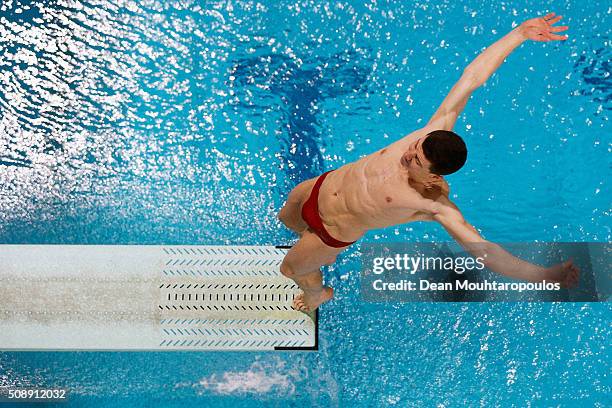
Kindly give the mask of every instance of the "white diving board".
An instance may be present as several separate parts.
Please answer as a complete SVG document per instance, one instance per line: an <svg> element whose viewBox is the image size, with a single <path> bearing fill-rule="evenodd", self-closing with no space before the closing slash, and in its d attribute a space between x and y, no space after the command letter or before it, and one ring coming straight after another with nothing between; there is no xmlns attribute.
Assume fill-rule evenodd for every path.
<svg viewBox="0 0 612 408"><path fill-rule="evenodd" d="M292 300L300 291L294 282L280 274L279 266L288 248L269 246L170 246L114 245L0 245L0 350L300 350L317 350L317 313L306 314L291 308Z"/></svg>

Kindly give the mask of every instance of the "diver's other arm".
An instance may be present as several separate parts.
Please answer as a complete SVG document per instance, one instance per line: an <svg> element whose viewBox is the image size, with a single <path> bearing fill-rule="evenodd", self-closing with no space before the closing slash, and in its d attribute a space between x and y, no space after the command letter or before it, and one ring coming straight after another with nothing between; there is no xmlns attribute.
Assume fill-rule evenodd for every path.
<svg viewBox="0 0 612 408"><path fill-rule="evenodd" d="M438 201L430 201L426 211L432 215L434 220L440 223L447 231L462 247L476 258L482 258L484 266L497 273L516 279L533 282L546 281L559 283L564 287L574 286L578 279L579 269L574 265L572 260L546 268L517 258L505 250L500 245L484 240L473 226L466 221L457 207L443 195Z"/></svg>
<svg viewBox="0 0 612 408"><path fill-rule="evenodd" d="M447 95L440 106L428 122L428 126L433 126L438 129L447 130L452 130L459 115L463 110L467 102L474 90L481 86L493 73L513 50L527 39L517 27L485 50L464 69L463 74Z"/></svg>
<svg viewBox="0 0 612 408"><path fill-rule="evenodd" d="M511 52L520 45L527 40L521 29L521 25L512 30L507 34L488 47L480 54L465 68L464 72L468 73L473 77L476 87L482 86L487 80L500 66Z"/></svg>
<svg viewBox="0 0 612 408"><path fill-rule="evenodd" d="M561 20L562 16L555 16L554 11L543 17L539 17L527 20L487 48L464 69L469 72L474 76L477 87L481 86L492 75L511 52L525 41L529 39L536 41L542 41L565 40L568 36L561 36L552 33L567 30L568 26L551 26Z"/></svg>
<svg viewBox="0 0 612 408"><path fill-rule="evenodd" d="M440 106L428 122L426 126L433 126L437 129L446 130L452 130L460 113L461 113L466 105L468 100L475 89L477 88L475 76L470 72L464 71L463 75L459 79L452 88Z"/></svg>
<svg viewBox="0 0 612 408"><path fill-rule="evenodd" d="M484 84L489 77L496 71L508 55L516 48L528 39L539 41L563 40L568 37L556 35L551 33L567 30L568 26L551 26L561 19L561 16L554 17L554 13L550 13L545 16L527 20L487 48L464 69L462 75L429 121L427 126L433 126L438 129L447 130L452 130L459 115L465 107L473 91Z"/></svg>

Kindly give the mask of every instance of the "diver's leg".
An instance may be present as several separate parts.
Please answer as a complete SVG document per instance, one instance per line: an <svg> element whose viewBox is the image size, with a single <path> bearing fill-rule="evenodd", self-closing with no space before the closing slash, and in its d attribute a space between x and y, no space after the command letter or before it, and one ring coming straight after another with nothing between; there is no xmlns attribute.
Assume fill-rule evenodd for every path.
<svg viewBox="0 0 612 408"><path fill-rule="evenodd" d="M285 257L280 267L281 273L295 281L303 292L294 299L293 305L297 310L310 311L315 309L321 304L329 300L333 297L333 288L322 286L322 275L319 267L326 265L330 265L334 263L338 254L343 251L347 247L337 248L331 247L323 243L318 236L309 230L305 230L298 242L291 248Z"/></svg>
<svg viewBox="0 0 612 408"><path fill-rule="evenodd" d="M302 204L307 200L317 178L312 178L297 185L289 194L286 203L280 211L277 217L283 224L301 236L305 229L308 227L302 218L301 213Z"/></svg>

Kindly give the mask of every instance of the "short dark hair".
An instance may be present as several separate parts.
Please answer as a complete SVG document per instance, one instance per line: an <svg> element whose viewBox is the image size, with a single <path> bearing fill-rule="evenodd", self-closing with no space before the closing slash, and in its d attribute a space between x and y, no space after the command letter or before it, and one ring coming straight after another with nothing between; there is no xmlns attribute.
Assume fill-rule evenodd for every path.
<svg viewBox="0 0 612 408"><path fill-rule="evenodd" d="M446 175L454 173L462 167L466 161L467 157L467 148L462 138L454 132L445 130L435 130L428 134L422 144L423 151L427 159L431 162L430 171L435 174L442 175Z"/></svg>

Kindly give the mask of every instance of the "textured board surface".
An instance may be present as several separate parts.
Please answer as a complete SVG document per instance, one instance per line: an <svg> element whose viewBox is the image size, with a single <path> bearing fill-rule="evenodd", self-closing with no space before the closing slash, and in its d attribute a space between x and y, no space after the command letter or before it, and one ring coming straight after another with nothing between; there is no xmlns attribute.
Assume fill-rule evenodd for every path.
<svg viewBox="0 0 612 408"><path fill-rule="evenodd" d="M309 315L293 310L290 303L300 290L295 283L280 274L279 267L287 249L270 246L167 246L29 245L1 245L0 253L0 349L44 350L267 350L292 349L315 350L317 346L316 314Z"/></svg>

